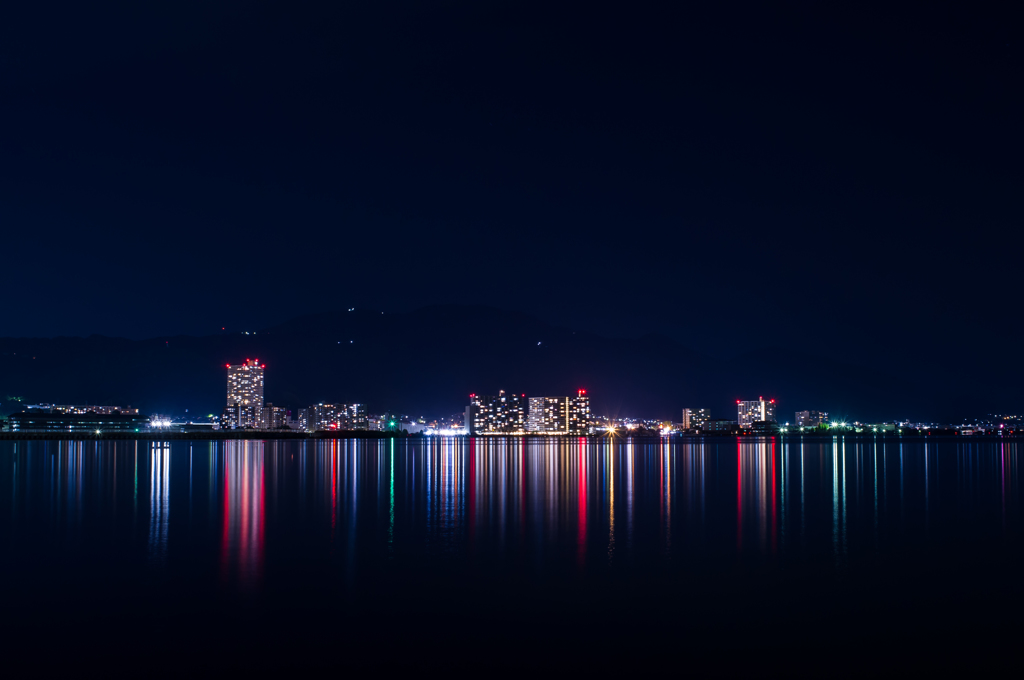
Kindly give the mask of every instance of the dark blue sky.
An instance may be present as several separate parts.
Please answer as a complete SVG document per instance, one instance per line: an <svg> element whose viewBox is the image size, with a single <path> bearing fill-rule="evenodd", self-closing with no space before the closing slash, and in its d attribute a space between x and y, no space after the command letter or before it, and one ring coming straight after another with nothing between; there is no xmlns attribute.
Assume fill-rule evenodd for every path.
<svg viewBox="0 0 1024 680"><path fill-rule="evenodd" d="M620 335L662 331L701 351L727 355L752 343L783 346L868 364L905 362L940 370L969 361L988 370L1013 359L1021 326L1018 266L1021 241L1021 46L1015 20L1001 8L952 3L912 9L862 3L695 4L429 3L261 3L257 2L39 3L0 10L0 217L3 227L5 299L0 335L21 336L99 333L132 337L263 327L300 313L356 306L398 311L436 303L468 302L531 312L555 323Z"/></svg>

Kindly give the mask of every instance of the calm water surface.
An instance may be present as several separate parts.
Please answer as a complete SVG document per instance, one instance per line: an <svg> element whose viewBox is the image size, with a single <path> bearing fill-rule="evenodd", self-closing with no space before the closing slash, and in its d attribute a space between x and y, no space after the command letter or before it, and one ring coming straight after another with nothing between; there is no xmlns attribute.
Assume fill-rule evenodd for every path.
<svg viewBox="0 0 1024 680"><path fill-rule="evenodd" d="M157 656L169 674L200 663L224 669L323 668L379 666L471 672L481 664L553 669L660 668L675 663L697 672L840 672L867 667L895 670L954 664L998 670L1006 659L991 647L1019 635L1022 561L1019 444L1014 441L898 441L743 439L608 441L580 438L281 442L0 442L0 572L9 590L3 618L7 640L54 669L113 656L125 673Z"/></svg>

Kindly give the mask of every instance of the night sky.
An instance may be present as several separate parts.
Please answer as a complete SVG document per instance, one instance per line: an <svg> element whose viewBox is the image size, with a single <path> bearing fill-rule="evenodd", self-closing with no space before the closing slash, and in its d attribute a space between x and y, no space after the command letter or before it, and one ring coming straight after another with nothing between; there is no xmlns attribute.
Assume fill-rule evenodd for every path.
<svg viewBox="0 0 1024 680"><path fill-rule="evenodd" d="M551 323L623 337L661 332L696 350L725 358L752 345L787 348L864 365L978 372L979 381L1004 381L1003 367L1018 364L1022 312L1019 273L1022 218L1022 46L1013 10L954 3L900 10L889 3L658 4L202 2L24 3L0 10L0 212L5 291L0 336L204 334L266 327L300 314L355 306L397 313L431 304L472 303L531 313Z"/></svg>

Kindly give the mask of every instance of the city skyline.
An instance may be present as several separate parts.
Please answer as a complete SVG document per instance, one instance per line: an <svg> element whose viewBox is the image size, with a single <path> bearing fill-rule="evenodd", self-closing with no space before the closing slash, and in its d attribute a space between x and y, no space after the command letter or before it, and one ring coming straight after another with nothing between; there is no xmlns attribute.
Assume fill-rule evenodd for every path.
<svg viewBox="0 0 1024 680"><path fill-rule="evenodd" d="M852 2L336 2L14 2L0 12L0 202L5 292L0 324L0 529L3 639L44 678L87 674L370 675L599 675L721 677L952 674L995 677L1016 665L1018 574L1024 555L1024 363L1018 361L1024 170L1024 48L1015 4Z"/></svg>
<svg viewBox="0 0 1024 680"><path fill-rule="evenodd" d="M890 8L878 23L860 15L806 19L821 30L805 30L784 10L767 6L739 12L665 6L651 19L593 17L616 41L564 29L579 23L568 8L547 8L541 21L526 8L470 16L376 10L355 20L344 7L316 9L317 22L254 8L249 19L273 35L279 21L295 26L268 57L257 34L216 29L199 34L146 6L137 15L77 16L82 30L28 31L0 54L0 78L11 99L2 114L13 137L0 161L7 180L8 280L33 294L8 296L0 326L2 338L114 336L135 340L263 331L300 315L353 308L403 315L429 305L490 305L580 332L635 339L655 333L722 364L749 351L779 349L799 363L838 363L895 375L909 383L944 377L951 396L993 393L991 408L1024 409L1004 386L1023 381L1014 346L1020 329L1013 275L1022 219L1016 193L1022 93L1013 88L1019 56L1007 21L956 22L930 15L944 31L893 30L902 13ZM219 300L298 247L310 261L262 289L258 302L194 304L215 295ZM503 272L470 285L453 269L422 277L424 262L451 258ZM380 253L391 240L389 274L380 277L375 257L355 257L336 267L340 253ZM965 318L973 325L921 336L921 327ZM767 384L727 386L734 399L773 388ZM618 253L615 276L600 276L594 264ZM168 42L131 39L161 25ZM956 263L956 276L935 276L934 263ZM354 396L319 394L304 400L347 401ZM858 405L827 403L820 408L853 413ZM386 46L390 58L354 58ZM140 104L166 98L185 108ZM308 76L267 78L268 69ZM30 239L48 233L45 249ZM116 306L101 292L118 291ZM79 257L95 265L82 274ZM186 266L190 276L166 276Z"/></svg>
<svg viewBox="0 0 1024 680"><path fill-rule="evenodd" d="M717 360L656 336L636 339L609 338L576 329L548 325L536 319L491 308L429 307L410 314L382 314L378 311L350 308L297 319L273 328L196 337L183 336L136 341L101 338L81 339L0 339L0 413L14 412L20 403L130 403L152 413L221 413L225 407L223 379L217 370L255 356L272 367L276 378L266 386L265 401L294 411L314 403L365 403L372 409L444 416L463 410L465 394L509 386L534 395L571 394L582 384L595 395L595 412L615 417L641 417L677 421L688 403L712 409L716 418L734 419L735 400L767 392L784 397L780 421L793 420L795 411L813 409L865 421L959 422L993 413L1024 412L1021 394L1007 381L996 392L938 374L919 380L902 379L898 373L777 351ZM406 326L439 323L459 332L444 338L407 334Z"/></svg>
<svg viewBox="0 0 1024 680"><path fill-rule="evenodd" d="M854 420L829 421L827 412L815 410L796 411L794 424L778 422L776 399L736 400L736 420L713 418L709 408L682 408L682 421L642 418L616 418L592 413L587 390L580 388L575 396L529 396L499 390L496 396L471 394L460 424L455 417L429 420L396 413L368 414L366 403L318 403L299 409L293 418L291 410L264 402L266 365L250 358L241 364L227 364L226 405L221 416L195 417L184 422L162 415L145 416L131 406L26 404L21 411L0 419L0 426L11 433L60 432L101 435L108 432L145 434L151 430L170 432L260 431L263 437L272 432L339 433L366 433L382 431L406 434L490 436L585 436L624 430L626 434L689 435L762 435L847 433L871 436L911 433L967 435L982 434L1013 435L1024 422L1024 416L996 416L959 425L890 420L871 423Z"/></svg>

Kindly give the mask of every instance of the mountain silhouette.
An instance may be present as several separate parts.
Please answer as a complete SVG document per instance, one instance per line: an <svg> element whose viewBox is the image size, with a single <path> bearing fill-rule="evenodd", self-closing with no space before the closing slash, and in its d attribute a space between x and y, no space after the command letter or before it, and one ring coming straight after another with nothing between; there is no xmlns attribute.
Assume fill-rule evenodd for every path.
<svg viewBox="0 0 1024 680"><path fill-rule="evenodd" d="M752 329L752 342L759 348L727 361L697 353L666 337L614 338L550 325L527 314L477 306L434 306L396 315L361 309L304 315L254 333L163 337L137 341L110 337L0 338L0 392L7 413L20 409L20 404L8 399L19 396L24 402L130 404L148 413L218 415L224 405L226 365L254 358L267 365L265 400L293 410L319 401L366 402L371 412L389 411L433 417L461 413L470 393L495 394L499 389L530 395L569 395L586 388L595 414L679 420L682 407L709 407L714 418L735 419L735 399L776 398L780 422L791 421L796 410L813 409L864 421L900 418L931 419L962 417L964 409L987 413L992 403L962 394L956 403L945 397L935 384L765 345ZM629 322L610 317L609 325Z"/></svg>

